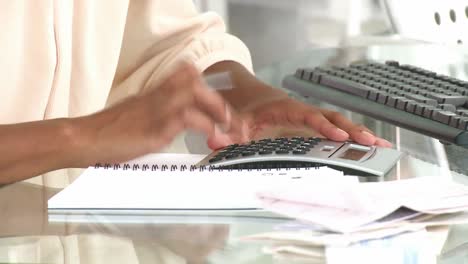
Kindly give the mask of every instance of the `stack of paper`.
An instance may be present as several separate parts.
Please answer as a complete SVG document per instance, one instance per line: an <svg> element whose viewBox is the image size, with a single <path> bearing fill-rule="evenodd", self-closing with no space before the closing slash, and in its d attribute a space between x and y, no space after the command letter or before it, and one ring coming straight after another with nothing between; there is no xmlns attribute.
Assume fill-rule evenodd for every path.
<svg viewBox="0 0 468 264"><path fill-rule="evenodd" d="M358 242L348 246L334 246L320 247L303 243L292 243L286 244L276 243L264 248L265 253L274 255L277 263L301 263L322 264L365 263L393 264L396 263L413 263L436 264L437 257L445 240L448 231L446 229L442 231L431 231L422 230L415 232L407 233L396 236L386 237L382 239Z"/></svg>
<svg viewBox="0 0 468 264"><path fill-rule="evenodd" d="M341 233L353 233L359 231L366 231L398 227L407 222L418 223L426 222L434 216L451 214L463 212L468 209L468 187L443 178L429 177L422 177L413 179L387 182L359 183L350 181L334 184L326 183L295 190L283 190L260 193L259 197L264 208L277 213L320 226L329 231Z"/></svg>
<svg viewBox="0 0 468 264"><path fill-rule="evenodd" d="M418 233L425 232L425 227L447 225L468 222L468 187L453 182L445 178L429 177L424 177L406 180L387 182L365 183L349 182L338 182L334 184L325 183L292 190L280 190L260 193L258 196L266 209L298 220L277 227L274 231L250 236L245 239L252 240L264 240L273 242L272 246L268 247L268 252L276 254L290 254L308 257L315 255L325 255L324 248L327 248L327 259L329 249L370 245L366 242L378 239L388 239L398 234Z"/></svg>
<svg viewBox="0 0 468 264"><path fill-rule="evenodd" d="M434 239L434 232L425 232L429 227L432 231L436 227L468 222L468 187L455 183L448 179L433 177L424 177L405 180L388 182L360 183L353 181L329 183L324 182L309 186L297 186L293 189L265 192L258 194L264 208L298 220L277 226L274 231L248 236L245 240L257 240L273 242L265 247L265 251L278 257L290 260L294 257L312 260L316 263L352 263L359 261L363 263L401 263L394 258L401 260L411 255L427 260L419 263L435 263L435 256L439 253L444 241L444 232L437 232L438 236Z"/></svg>

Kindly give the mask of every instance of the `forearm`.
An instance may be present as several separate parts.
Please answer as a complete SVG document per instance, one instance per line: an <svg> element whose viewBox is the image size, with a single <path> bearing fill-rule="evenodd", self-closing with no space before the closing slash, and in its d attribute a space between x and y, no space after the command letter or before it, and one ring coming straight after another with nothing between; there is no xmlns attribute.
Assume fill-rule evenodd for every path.
<svg viewBox="0 0 468 264"><path fill-rule="evenodd" d="M205 71L206 74L222 72L229 72L232 79L234 89L220 91L221 94L235 109L240 110L250 107L259 103L280 98L287 97L287 94L280 90L273 88L259 80L244 67L240 64L232 61L225 61L214 64Z"/></svg>
<svg viewBox="0 0 468 264"><path fill-rule="evenodd" d="M50 171L77 165L76 160L80 145L84 144L80 141L80 137L70 119L54 119L50 120L24 123L7 125L0 125L0 184L6 184L26 179Z"/></svg>

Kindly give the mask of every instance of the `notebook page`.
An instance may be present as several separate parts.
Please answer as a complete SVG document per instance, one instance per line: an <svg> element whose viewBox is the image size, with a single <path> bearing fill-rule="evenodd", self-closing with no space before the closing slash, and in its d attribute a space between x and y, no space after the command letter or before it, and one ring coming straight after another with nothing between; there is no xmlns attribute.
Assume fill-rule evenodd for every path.
<svg viewBox="0 0 468 264"><path fill-rule="evenodd" d="M301 185L314 184L318 181L338 181L345 178L341 172L324 167L319 169L263 170L241 171L236 170L232 171L192 171L168 170L164 171L138 170L117 170L101 168L89 168L75 181L71 185L49 200L49 209L202 209L206 210L215 209L255 209L260 207L256 197L256 192L274 189L291 187L293 183L300 182ZM169 163L166 161L161 164Z"/></svg>

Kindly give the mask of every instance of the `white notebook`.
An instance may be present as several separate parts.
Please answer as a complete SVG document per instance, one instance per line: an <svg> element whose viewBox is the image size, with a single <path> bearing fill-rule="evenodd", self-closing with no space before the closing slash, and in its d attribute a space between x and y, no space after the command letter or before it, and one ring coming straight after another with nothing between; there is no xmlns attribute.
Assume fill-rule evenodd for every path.
<svg viewBox="0 0 468 264"><path fill-rule="evenodd" d="M260 208L256 195L259 192L293 188L297 185L311 184L321 181L353 180L353 177L343 176L342 172L325 167L300 169L246 170L214 170L191 167L206 156L204 155L176 154L154 154L123 164L101 167L90 167L76 180L70 185L48 201L49 210L69 211L92 210L234 210L252 210Z"/></svg>

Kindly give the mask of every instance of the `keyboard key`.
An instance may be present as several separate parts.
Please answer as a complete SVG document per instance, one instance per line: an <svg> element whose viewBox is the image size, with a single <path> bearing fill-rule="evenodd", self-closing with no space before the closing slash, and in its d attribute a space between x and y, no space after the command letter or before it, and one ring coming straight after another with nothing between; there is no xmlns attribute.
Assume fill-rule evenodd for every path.
<svg viewBox="0 0 468 264"><path fill-rule="evenodd" d="M314 69L309 68L305 68L304 70L303 68L303 74L302 79L304 80L308 80L306 81L312 80L312 79L314 75Z"/></svg>
<svg viewBox="0 0 468 264"><path fill-rule="evenodd" d="M432 117L433 120L446 124L449 124L451 118L457 116L455 113L447 111L443 111L443 110L441 111L434 111Z"/></svg>
<svg viewBox="0 0 468 264"><path fill-rule="evenodd" d="M451 118L449 124L449 126L456 128L458 128L459 122L462 117L458 116L455 116Z"/></svg>
<svg viewBox="0 0 468 264"><path fill-rule="evenodd" d="M429 93L428 96L430 98L435 100L439 103L443 103L445 99L446 95L434 92L433 93ZM436 90L438 89L434 90L434 91L438 91Z"/></svg>
<svg viewBox="0 0 468 264"><path fill-rule="evenodd" d="M388 98L386 104L387 105L394 108L396 107L397 100L402 99L404 99L404 97L395 96L391 96L389 97Z"/></svg>
<svg viewBox="0 0 468 264"><path fill-rule="evenodd" d="M432 116L433 112L438 108L431 106L424 108L423 112L423 116L430 119L432 118Z"/></svg>
<svg viewBox="0 0 468 264"><path fill-rule="evenodd" d="M408 94L406 97L408 98L428 105L437 106L437 101L433 99L426 97L422 95L414 94Z"/></svg>
<svg viewBox="0 0 468 264"><path fill-rule="evenodd" d="M404 109L408 112L413 113L415 112L415 110L417 103L416 101L409 101L406 106L406 109Z"/></svg>
<svg viewBox="0 0 468 264"><path fill-rule="evenodd" d="M386 104L387 100L389 96L389 94L384 92L378 92L377 95L377 99L376 101L381 104Z"/></svg>
<svg viewBox="0 0 468 264"><path fill-rule="evenodd" d="M415 109L414 114L421 116L423 115L424 109L427 105L421 104L416 104L416 105Z"/></svg>
<svg viewBox="0 0 468 264"><path fill-rule="evenodd" d="M462 117L461 119L460 117L458 128L464 130L468 130L468 118L466 117Z"/></svg>
<svg viewBox="0 0 468 264"><path fill-rule="evenodd" d="M466 117L468 117L468 109L460 109L455 112L457 113L461 116Z"/></svg>
<svg viewBox="0 0 468 264"><path fill-rule="evenodd" d="M396 108L402 110L406 110L406 107L409 102L411 102L415 103L415 101L414 100L410 100L405 98L406 99L401 99L397 100L397 103Z"/></svg>
<svg viewBox="0 0 468 264"><path fill-rule="evenodd" d="M379 90L366 86L361 84L355 83L350 83L349 81L334 77L323 75L320 81L320 84L327 86L329 86L341 91L362 97L366 98L368 95L370 90L375 92Z"/></svg>
<svg viewBox="0 0 468 264"><path fill-rule="evenodd" d="M303 78L304 69L302 68L300 68L296 70L295 76L300 79L304 79Z"/></svg>
<svg viewBox="0 0 468 264"><path fill-rule="evenodd" d="M369 91L368 94L367 99L374 101L377 101L379 91Z"/></svg>
<svg viewBox="0 0 468 264"><path fill-rule="evenodd" d="M437 93L431 93L427 95L429 96L427 97L437 100L438 103L443 104L450 104L456 106L460 106L464 105L467 101L467 97L465 96L459 95L461 96L453 96Z"/></svg>
<svg viewBox="0 0 468 264"><path fill-rule="evenodd" d="M438 107L446 111L452 112L455 113L456 111L456 107L454 105L448 104L439 104Z"/></svg>

